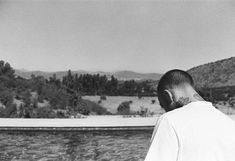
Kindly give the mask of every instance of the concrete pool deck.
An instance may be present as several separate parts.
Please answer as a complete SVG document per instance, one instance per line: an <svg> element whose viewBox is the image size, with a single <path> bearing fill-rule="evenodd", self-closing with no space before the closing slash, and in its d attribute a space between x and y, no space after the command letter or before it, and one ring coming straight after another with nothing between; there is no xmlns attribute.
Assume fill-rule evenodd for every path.
<svg viewBox="0 0 235 161"><path fill-rule="evenodd" d="M29 131L80 131L103 130L153 130L154 127L159 116L147 117L133 117L111 116L88 116L87 118L71 119L33 119L11 118L0 118L0 131L16 131L20 130ZM235 119L235 115L230 115L230 116L234 121Z"/></svg>

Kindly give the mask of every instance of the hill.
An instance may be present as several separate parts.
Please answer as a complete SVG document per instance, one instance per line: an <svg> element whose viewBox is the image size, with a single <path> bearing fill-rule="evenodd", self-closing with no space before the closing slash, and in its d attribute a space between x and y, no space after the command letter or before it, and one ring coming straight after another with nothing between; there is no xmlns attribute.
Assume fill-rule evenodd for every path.
<svg viewBox="0 0 235 161"><path fill-rule="evenodd" d="M139 73L131 71L126 71L108 72L99 71L95 72L91 72L82 70L77 70L79 71L72 71L72 74L79 74L77 75L86 74L95 74L106 75L107 77L111 77L111 75L112 75L119 80L159 80L161 76L161 74L155 73ZM16 75L25 78L30 78L33 73L36 76L42 76L46 78L53 76L53 74L56 74L57 78L61 79L63 76L67 75L67 71L49 72L40 71L36 71L18 70L16 68L15 73Z"/></svg>
<svg viewBox="0 0 235 161"><path fill-rule="evenodd" d="M193 76L193 77L197 87L215 88L222 87L231 86L235 86L235 57L231 57L231 58L221 60L198 66L193 68L187 71Z"/></svg>

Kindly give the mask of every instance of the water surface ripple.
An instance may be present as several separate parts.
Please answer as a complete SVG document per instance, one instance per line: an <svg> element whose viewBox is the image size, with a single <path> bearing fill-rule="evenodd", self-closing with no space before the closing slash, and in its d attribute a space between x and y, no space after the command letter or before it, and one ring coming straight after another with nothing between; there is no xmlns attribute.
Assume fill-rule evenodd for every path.
<svg viewBox="0 0 235 161"><path fill-rule="evenodd" d="M50 132L0 132L0 160L3 161L7 160L16 161L30 161L34 160L45 161L102 161L143 161L148 149L152 131L94 131L92 132L58 132L54 133Z"/></svg>

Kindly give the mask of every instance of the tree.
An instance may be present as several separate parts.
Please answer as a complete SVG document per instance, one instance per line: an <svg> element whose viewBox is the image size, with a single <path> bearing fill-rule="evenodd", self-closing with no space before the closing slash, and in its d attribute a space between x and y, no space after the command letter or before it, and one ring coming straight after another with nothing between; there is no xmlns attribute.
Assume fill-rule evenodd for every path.
<svg viewBox="0 0 235 161"><path fill-rule="evenodd" d="M73 93L74 89L74 76L72 74L71 70L68 70L68 71L67 75L63 77L62 81L63 85L65 85L66 88L67 86L67 91L71 93Z"/></svg>
<svg viewBox="0 0 235 161"><path fill-rule="evenodd" d="M10 103L10 104L6 106L4 113L5 113L5 117L9 118L10 117L15 118L13 117L17 117L17 111L16 104L14 104Z"/></svg>
<svg viewBox="0 0 235 161"><path fill-rule="evenodd" d="M2 59L0 62L0 76L4 75L5 76L10 78L14 78L16 76L14 74L15 72L12 67L11 67L9 63L6 62L6 64Z"/></svg>
<svg viewBox="0 0 235 161"><path fill-rule="evenodd" d="M108 95L112 95L110 96L114 95L117 95L118 93L118 81L112 74L111 78L107 83L105 87L105 93Z"/></svg>
<svg viewBox="0 0 235 161"><path fill-rule="evenodd" d="M58 80L56 74L52 74L54 75L51 77L49 77L49 83L54 85L58 88L61 87L61 82L59 78Z"/></svg>
<svg viewBox="0 0 235 161"><path fill-rule="evenodd" d="M13 92L7 88L2 86L0 86L0 101L3 105L7 106L5 105L10 104L13 102Z"/></svg>
<svg viewBox="0 0 235 161"><path fill-rule="evenodd" d="M0 81L4 86L8 88L12 88L15 87L15 82L14 77L15 77L13 68L11 67L9 63L5 63L2 59L0 62Z"/></svg>

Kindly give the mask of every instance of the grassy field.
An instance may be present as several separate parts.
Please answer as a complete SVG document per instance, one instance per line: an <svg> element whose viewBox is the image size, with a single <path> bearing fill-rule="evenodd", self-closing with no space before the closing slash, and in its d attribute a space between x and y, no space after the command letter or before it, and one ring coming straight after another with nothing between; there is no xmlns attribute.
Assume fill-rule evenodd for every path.
<svg viewBox="0 0 235 161"><path fill-rule="evenodd" d="M138 111L142 108L140 107L148 108L149 111L157 114L162 112L162 110L158 102L158 101L157 97L142 97L140 100L138 97L120 96L109 96L105 97L108 99L104 100L101 100L103 101L99 104L104 107L109 111L112 113L116 113L119 105L120 104L125 101L132 101L132 103L130 105L132 111ZM83 99L85 99L98 103L99 99L100 101L100 96L83 96ZM152 100L155 100L155 102L153 105Z"/></svg>
<svg viewBox="0 0 235 161"><path fill-rule="evenodd" d="M120 104L125 101L131 101L134 103L130 104L131 108L132 111L136 111L140 110L140 107L149 108L147 109L151 112L153 112L156 114L162 113L163 111L160 106L158 101L157 97L144 97L140 99L138 97L120 96L106 96L107 99L102 101L100 104L102 106L112 113L116 113L117 112L117 108L119 105ZM224 105L223 105L220 103L219 103L215 105L219 110L226 114L231 115L235 115L235 110L234 108L230 108L228 104ZM97 103L100 99L100 96L83 96L83 98ZM152 100L155 100L155 103L153 104L152 105Z"/></svg>

